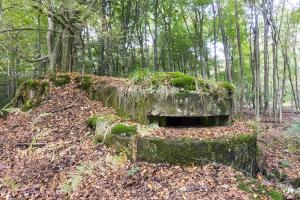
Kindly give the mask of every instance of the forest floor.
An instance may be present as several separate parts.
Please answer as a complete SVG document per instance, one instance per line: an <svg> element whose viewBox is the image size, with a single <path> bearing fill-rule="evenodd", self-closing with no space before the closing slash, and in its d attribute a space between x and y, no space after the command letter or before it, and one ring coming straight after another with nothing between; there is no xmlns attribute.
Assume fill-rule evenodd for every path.
<svg viewBox="0 0 300 200"><path fill-rule="evenodd" d="M125 155L117 155L111 150L100 144L93 144L93 136L86 124L86 119L90 116L97 113L105 114L116 113L113 109L104 106L99 102L89 100L83 92L76 88L75 84L70 84L66 87L58 88L52 87L48 98L42 105L27 112L22 112L16 108L5 120L0 118L0 199L283 199L275 186L275 181L266 181L261 175L256 179L252 179L246 176L241 172L227 166L212 163L204 166L183 167L164 164L152 164L141 162L134 163L128 161ZM283 172L292 177L299 175L299 160L297 142L295 148L291 147L290 142L282 144L283 134L297 128L297 125L290 126L288 121L278 127L270 127L266 133L260 137L260 141L265 163L265 170L272 172L273 168ZM289 198L296 198L284 191L284 195ZM291 139L295 134L291 133ZM286 149L292 150L287 153Z"/></svg>

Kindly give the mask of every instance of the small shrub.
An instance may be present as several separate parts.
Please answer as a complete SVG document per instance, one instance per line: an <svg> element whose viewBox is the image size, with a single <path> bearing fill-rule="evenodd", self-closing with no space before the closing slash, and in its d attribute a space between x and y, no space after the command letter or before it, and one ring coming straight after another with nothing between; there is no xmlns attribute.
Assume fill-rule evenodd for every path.
<svg viewBox="0 0 300 200"><path fill-rule="evenodd" d="M128 136L133 135L137 133L137 128L134 124L133 126L122 124L118 124L114 126L111 131L111 134L114 134L124 136Z"/></svg>

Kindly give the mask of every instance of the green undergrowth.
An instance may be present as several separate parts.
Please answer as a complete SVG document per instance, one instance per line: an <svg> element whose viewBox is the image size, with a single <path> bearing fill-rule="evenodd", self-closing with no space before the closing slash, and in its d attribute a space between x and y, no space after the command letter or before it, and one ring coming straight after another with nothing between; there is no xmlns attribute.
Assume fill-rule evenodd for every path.
<svg viewBox="0 0 300 200"><path fill-rule="evenodd" d="M79 88L86 91L90 89L93 83L93 78L90 76L86 75L84 76L79 76L75 78L75 82L77 83Z"/></svg>
<svg viewBox="0 0 300 200"><path fill-rule="evenodd" d="M239 183L238 188L248 193L249 193L251 199L265 199L270 198L273 200L283 200L285 199L282 193L275 188L271 187L268 187L260 183L257 179L245 180L245 179L240 177L236 177L238 182Z"/></svg>
<svg viewBox="0 0 300 200"><path fill-rule="evenodd" d="M154 88L157 88L162 85L171 86L187 91L200 91L210 93L215 93L219 94L220 90L224 90L230 93L233 93L235 89L234 85L228 82L223 81L221 82L217 82L209 80L205 80L199 77L195 77L181 72L152 72L145 70L138 70L132 74L131 73L130 79L134 84L150 85Z"/></svg>
<svg viewBox="0 0 300 200"><path fill-rule="evenodd" d="M52 74L50 77L50 81L54 83L55 86L63 86L70 83L71 81L71 77L69 75L65 74Z"/></svg>
<svg viewBox="0 0 300 200"><path fill-rule="evenodd" d="M133 125L119 124L118 124L114 126L111 131L111 134L123 136L129 136L133 135L137 133L137 126Z"/></svg>
<svg viewBox="0 0 300 200"><path fill-rule="evenodd" d="M92 128L95 128L98 122L103 121L106 119L102 116L96 115L92 115L94 116L90 116L86 121L87 125Z"/></svg>

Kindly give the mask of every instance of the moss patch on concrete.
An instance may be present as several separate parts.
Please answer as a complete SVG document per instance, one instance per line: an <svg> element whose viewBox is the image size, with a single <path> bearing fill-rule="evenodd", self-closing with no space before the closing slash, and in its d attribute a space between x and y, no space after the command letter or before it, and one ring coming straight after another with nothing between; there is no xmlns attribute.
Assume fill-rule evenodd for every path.
<svg viewBox="0 0 300 200"><path fill-rule="evenodd" d="M86 121L87 125L92 128L96 128L97 123L104 120L103 116L93 115L94 116L90 116Z"/></svg>
<svg viewBox="0 0 300 200"><path fill-rule="evenodd" d="M228 82L223 81L221 82L217 82L201 79L203 78L196 77L180 72L152 72L145 70L138 70L131 75L131 80L136 84L147 85L151 85L154 89L162 85L171 86L188 91L199 91L214 94L218 93L220 96L222 91L227 91L233 93L235 89L234 85ZM224 94L226 97L227 95L225 92Z"/></svg>
<svg viewBox="0 0 300 200"><path fill-rule="evenodd" d="M114 126L111 131L111 134L122 136L131 136L137 134L137 129L136 125L130 125L122 124L123 123L119 124L114 125Z"/></svg>
<svg viewBox="0 0 300 200"><path fill-rule="evenodd" d="M254 174L256 170L256 136L245 135L241 134L242 135L229 138L197 140L187 139L176 139L146 138L137 139L137 159L143 161L158 163L159 162L163 162L186 165L198 164L202 165L210 162L214 162L231 165L239 169L242 169L250 174Z"/></svg>

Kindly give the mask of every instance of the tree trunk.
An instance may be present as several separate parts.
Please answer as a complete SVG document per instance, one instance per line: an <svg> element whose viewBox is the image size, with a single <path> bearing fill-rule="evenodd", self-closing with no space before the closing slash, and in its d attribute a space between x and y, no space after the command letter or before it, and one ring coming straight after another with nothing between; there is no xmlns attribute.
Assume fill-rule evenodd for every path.
<svg viewBox="0 0 300 200"><path fill-rule="evenodd" d="M263 7L264 26L264 113L267 113L269 110L269 59L268 42L268 36L269 28L268 15L266 6L265 1Z"/></svg>
<svg viewBox="0 0 300 200"><path fill-rule="evenodd" d="M159 71L158 56L158 10L159 0L154 0L154 39L153 43L154 53L154 67L156 71Z"/></svg>
<svg viewBox="0 0 300 200"><path fill-rule="evenodd" d="M244 101L244 64L242 48L241 42L240 27L239 22L239 18L238 7L237 0L235 0L234 5L235 5L235 9L236 27L237 40L238 46L239 58L240 76L240 110L241 112L243 107Z"/></svg>
<svg viewBox="0 0 300 200"><path fill-rule="evenodd" d="M221 9L219 0L217 2L217 4L219 20L220 27L222 36L223 44L225 59L226 67L227 79L229 82L233 82L231 71L231 64L229 58L228 45L228 41L227 37L223 23L223 22L221 14Z"/></svg>
<svg viewBox="0 0 300 200"><path fill-rule="evenodd" d="M215 81L218 81L218 76L217 61L217 44L216 46L217 41L217 37L216 22L216 11L214 2L212 2L213 18L213 26L214 42L214 71Z"/></svg>

